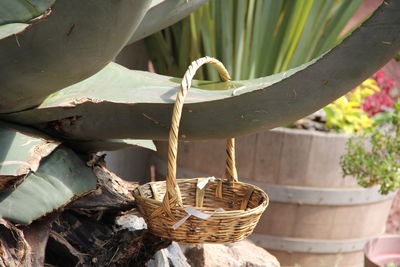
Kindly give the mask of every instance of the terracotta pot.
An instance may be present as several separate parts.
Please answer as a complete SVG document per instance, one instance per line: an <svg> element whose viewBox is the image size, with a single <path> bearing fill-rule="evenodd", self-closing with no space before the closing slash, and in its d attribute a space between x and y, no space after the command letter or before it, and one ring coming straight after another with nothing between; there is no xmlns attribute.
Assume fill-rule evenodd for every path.
<svg viewBox="0 0 400 267"><path fill-rule="evenodd" d="M297 263L303 266L332 266L351 267L363 265L363 247L367 241L385 233L385 225L394 194L384 196L379 194L377 188L361 188L353 177L342 178L339 162L340 157L345 151L345 144L348 136L339 134L281 128L274 130L238 138L237 143L237 164L239 176L249 183L255 184L265 190L270 197L269 210L264 214L250 239L276 256L283 266L292 266ZM225 157L224 140L223 141L181 142L178 155L178 173L179 177L219 176L223 173ZM167 147L165 143L159 143L157 156L153 161L161 178L165 176L165 162Z"/></svg>
<svg viewBox="0 0 400 267"><path fill-rule="evenodd" d="M374 267L385 266L391 263L396 265L393 266L400 266L400 235L389 235L387 236L383 236L376 238L372 240L367 243L364 249L365 263L365 267Z"/></svg>

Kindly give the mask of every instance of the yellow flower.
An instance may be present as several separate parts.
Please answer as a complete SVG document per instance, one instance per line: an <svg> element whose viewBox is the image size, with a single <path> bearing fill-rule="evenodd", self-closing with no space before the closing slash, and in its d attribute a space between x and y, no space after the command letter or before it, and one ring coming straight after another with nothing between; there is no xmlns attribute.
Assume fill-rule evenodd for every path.
<svg viewBox="0 0 400 267"><path fill-rule="evenodd" d="M380 91L380 89L374 79L370 78L344 96L339 98L324 108L327 115L327 126L337 130L341 130L347 133L361 133L363 130L372 126L372 119L368 117L367 113L361 108L364 99L373 94Z"/></svg>

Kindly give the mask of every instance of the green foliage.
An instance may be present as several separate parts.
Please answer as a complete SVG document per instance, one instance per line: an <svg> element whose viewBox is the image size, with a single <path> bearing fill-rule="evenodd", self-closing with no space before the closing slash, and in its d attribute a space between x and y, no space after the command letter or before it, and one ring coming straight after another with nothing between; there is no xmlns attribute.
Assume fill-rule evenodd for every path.
<svg viewBox="0 0 400 267"><path fill-rule="evenodd" d="M349 139L346 147L347 153L341 157L341 165L344 175L350 175L355 177L360 185L364 187L372 186L378 184L380 185L380 192L386 195L389 191L393 191L400 187L400 102L397 102L394 107L394 112L388 112L384 114L377 114L381 117L377 120L382 124L374 126L368 133L355 137Z"/></svg>
<svg viewBox="0 0 400 267"><path fill-rule="evenodd" d="M224 63L234 80L249 79L273 74L296 67L320 55L338 43L340 34L347 22L361 2L361 0L348 1L344 0L271 0L219 0L209 2L186 19L150 37L147 42L155 68L158 73L181 77L189 64L194 60L205 55L216 57ZM205 68L198 71L198 78L217 80L219 75L211 68Z"/></svg>

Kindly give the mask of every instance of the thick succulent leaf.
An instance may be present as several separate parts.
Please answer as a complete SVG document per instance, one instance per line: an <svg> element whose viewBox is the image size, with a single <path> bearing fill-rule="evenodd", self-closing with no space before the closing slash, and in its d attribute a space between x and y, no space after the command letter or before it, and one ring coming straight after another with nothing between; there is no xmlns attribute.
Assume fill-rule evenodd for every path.
<svg viewBox="0 0 400 267"><path fill-rule="evenodd" d="M111 151L128 148L131 148L135 146L146 148L151 150L156 151L155 144L150 140L144 140L122 139L109 139L105 140L81 141L71 141L67 142L67 145L72 148L76 151L87 153L91 153L101 151Z"/></svg>
<svg viewBox="0 0 400 267"><path fill-rule="evenodd" d="M319 58L297 68L268 77L252 80L223 83L207 83L202 85L203 90L192 88L184 107L180 134L188 140L235 137L277 127L299 119L321 108L352 89L375 72L400 50L400 1L391 0L384 3L364 24L338 46ZM3 119L12 120L24 124L28 124L69 139L88 140L127 138L150 139L166 139L170 123L171 111L179 80L174 78L128 70L111 63L105 69L88 79L63 90L51 96L37 108L13 114L5 115Z"/></svg>
<svg viewBox="0 0 400 267"><path fill-rule="evenodd" d="M26 28L29 27L29 24L23 23L10 23L12 24L8 24L1 26L0 27L0 39L2 39L6 37L14 35L14 34L22 31Z"/></svg>
<svg viewBox="0 0 400 267"><path fill-rule="evenodd" d="M153 1L151 9L148 12L141 23L138 28L130 39L128 43L129 44L144 38L173 24L177 22L182 19L201 6L209 0L164 0L162 1Z"/></svg>
<svg viewBox="0 0 400 267"><path fill-rule="evenodd" d="M53 5L56 0L0 0L0 26L7 23L20 22L25 22L41 15L48 9Z"/></svg>
<svg viewBox="0 0 400 267"><path fill-rule="evenodd" d="M151 3L147 0L106 0L102 1L94 0L57 0L45 18L33 21L28 27L21 31L18 27L6 25L0 26L0 36L4 36L0 41L0 113L17 111L36 106L48 95L65 87L78 82L96 73L112 60L128 40L141 21ZM16 32L10 32L11 27Z"/></svg>
<svg viewBox="0 0 400 267"><path fill-rule="evenodd" d="M32 129L11 124L0 122L0 185L2 177L11 176L20 176L25 175L32 171L37 171L41 160L46 157L58 147L61 143Z"/></svg>
<svg viewBox="0 0 400 267"><path fill-rule="evenodd" d="M74 198L90 190L95 189L97 179L90 167L72 151L64 147L60 147L44 160L37 171L31 173L16 187L7 192L0 193L0 216L16 223L24 224L28 224L50 212L65 205Z"/></svg>
<svg viewBox="0 0 400 267"><path fill-rule="evenodd" d="M151 3L150 8L152 8L157 5L158 5L166 0L152 0Z"/></svg>

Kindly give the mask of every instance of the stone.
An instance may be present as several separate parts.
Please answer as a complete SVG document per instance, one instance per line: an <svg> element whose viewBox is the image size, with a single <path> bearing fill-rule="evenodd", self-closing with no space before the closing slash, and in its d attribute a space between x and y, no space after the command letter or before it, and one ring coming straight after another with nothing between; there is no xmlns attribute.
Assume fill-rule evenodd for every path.
<svg viewBox="0 0 400 267"><path fill-rule="evenodd" d="M188 262L185 256L180 247L177 243L173 242L172 243L172 244L165 249L167 257L171 266L172 267L191 267Z"/></svg>
<svg viewBox="0 0 400 267"><path fill-rule="evenodd" d="M157 252L152 259L151 259L146 263L146 267L171 267L168 260L165 249L162 249Z"/></svg>
<svg viewBox="0 0 400 267"><path fill-rule="evenodd" d="M280 267L278 260L264 249L247 240L225 245L219 244L186 245L184 246L185 255L191 267L218 267L222 266L227 267Z"/></svg>
<svg viewBox="0 0 400 267"><path fill-rule="evenodd" d="M126 229L130 231L135 231L147 229L147 225L144 219L144 218L137 216L129 214L127 214L122 216L121 216L116 219L116 225L120 227L122 229Z"/></svg>
<svg viewBox="0 0 400 267"><path fill-rule="evenodd" d="M170 246L157 252L152 259L147 262L146 267L191 267L187 261L187 260L180 247L177 243L173 242L172 242Z"/></svg>

